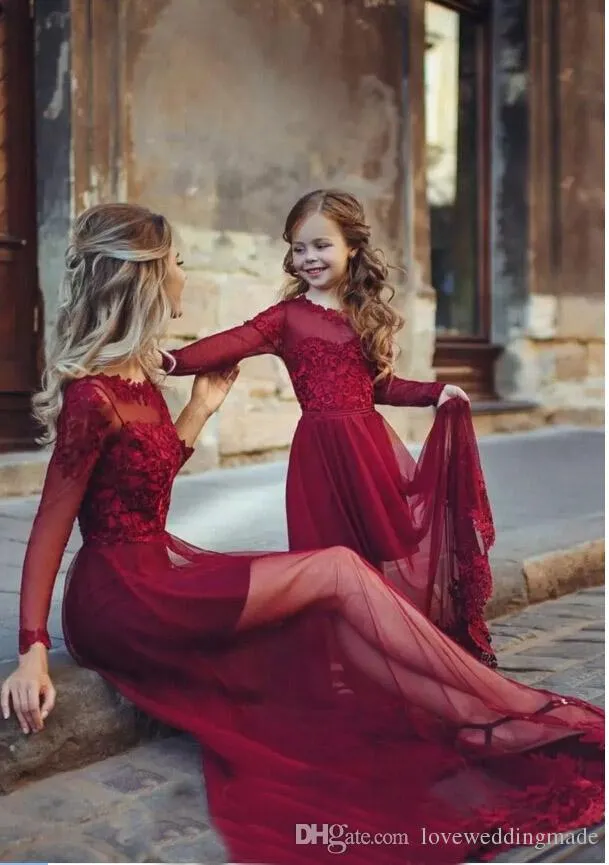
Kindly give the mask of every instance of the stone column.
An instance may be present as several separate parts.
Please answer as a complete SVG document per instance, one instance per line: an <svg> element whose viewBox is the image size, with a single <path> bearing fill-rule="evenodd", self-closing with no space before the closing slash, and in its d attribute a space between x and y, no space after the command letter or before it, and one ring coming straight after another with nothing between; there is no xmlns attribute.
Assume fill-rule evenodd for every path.
<svg viewBox="0 0 609 865"><path fill-rule="evenodd" d="M43 315L45 339L47 343L53 331L56 319L60 287L64 268L64 251L72 214L70 171L72 144L71 101L70 0L49 0L34 5L36 35L35 58L35 110L38 251L38 276L44 304Z"/></svg>
<svg viewBox="0 0 609 865"><path fill-rule="evenodd" d="M406 255L407 278L403 308L406 318L406 325L400 337L401 356L397 371L404 377L426 381L434 379L433 358L435 343L435 293L430 284L430 260L429 213L427 203L424 60L425 46L425 0L411 0L400 5L403 33L404 64L403 71L403 104L404 120L403 149L405 165L404 180ZM409 411L399 409L388 415L402 437L410 441L420 441L426 436L433 416L431 410L414 409Z"/></svg>

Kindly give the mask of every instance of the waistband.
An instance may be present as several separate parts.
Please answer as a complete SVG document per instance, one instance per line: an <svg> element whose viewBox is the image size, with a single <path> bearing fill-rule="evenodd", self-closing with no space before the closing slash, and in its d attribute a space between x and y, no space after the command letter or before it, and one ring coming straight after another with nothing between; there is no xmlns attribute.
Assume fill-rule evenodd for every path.
<svg viewBox="0 0 609 865"><path fill-rule="evenodd" d="M376 409L373 407L362 409L323 409L317 410L303 409L302 414L302 418L308 420L321 420L357 416L362 416L376 414Z"/></svg>

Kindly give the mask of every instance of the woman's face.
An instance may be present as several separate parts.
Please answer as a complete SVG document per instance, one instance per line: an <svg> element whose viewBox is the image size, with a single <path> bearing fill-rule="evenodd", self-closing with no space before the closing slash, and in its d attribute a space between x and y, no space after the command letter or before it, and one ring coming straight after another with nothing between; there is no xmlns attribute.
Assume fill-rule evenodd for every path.
<svg viewBox="0 0 609 865"><path fill-rule="evenodd" d="M165 291L171 307L172 313L172 318L179 318L182 314L182 296L186 280L186 276L183 269L183 262L178 252L172 246L167 263L167 274L165 284Z"/></svg>

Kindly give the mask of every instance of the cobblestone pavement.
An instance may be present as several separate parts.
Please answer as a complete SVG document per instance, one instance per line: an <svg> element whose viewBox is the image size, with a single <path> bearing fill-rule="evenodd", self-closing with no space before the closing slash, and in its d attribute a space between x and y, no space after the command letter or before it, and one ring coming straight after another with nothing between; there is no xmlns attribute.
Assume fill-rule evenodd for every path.
<svg viewBox="0 0 609 865"><path fill-rule="evenodd" d="M102 862L225 863L222 847L207 819L197 747L187 738L177 737L143 745L124 755L29 785L3 798L0 810L0 862ZM523 682L582 697L598 705L604 705L604 587L589 589L532 607L495 621L492 626L502 671ZM604 857L572 861L604 861Z"/></svg>

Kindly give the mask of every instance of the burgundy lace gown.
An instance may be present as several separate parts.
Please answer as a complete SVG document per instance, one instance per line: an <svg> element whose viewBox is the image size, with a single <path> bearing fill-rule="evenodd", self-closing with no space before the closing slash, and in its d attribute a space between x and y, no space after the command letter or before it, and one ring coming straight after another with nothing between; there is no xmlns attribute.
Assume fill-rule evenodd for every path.
<svg viewBox="0 0 609 865"><path fill-rule="evenodd" d="M399 406L435 406L443 387L442 383L421 383L395 378L374 384L375 371L363 355L360 341L344 314L323 308L303 297L273 306L242 326L198 341L172 353L177 365L170 372L181 375L218 369L254 355L268 353L280 356L286 365L303 412L291 448L287 482L287 515L290 551L345 545L355 551L387 576L428 618L487 665L497 665L483 611L493 589L487 553L494 539L493 525L469 410L463 402L441 411L417 464L383 417L375 409L375 404Z"/></svg>
<svg viewBox="0 0 609 865"><path fill-rule="evenodd" d="M36 639L48 642L46 623L56 572L77 514L84 543L70 566L64 599L64 632L71 652L80 663L95 670L145 711L194 735L201 744L210 813L227 846L231 862L282 865L333 862L337 856L323 844L297 845L295 824L345 824L352 833L401 833L400 843L350 846L340 859L353 865L387 865L462 862L487 842L477 836L429 836L431 832L482 831L501 827L543 832L573 828L600 820L603 812L603 712L585 702L516 684L479 662L437 629L379 573L345 547L303 553L219 554L198 549L167 533L165 526L173 478L190 452L179 439L161 393L154 385L101 375L77 380L67 386L55 446L26 555L23 574L20 643L22 652Z"/></svg>

